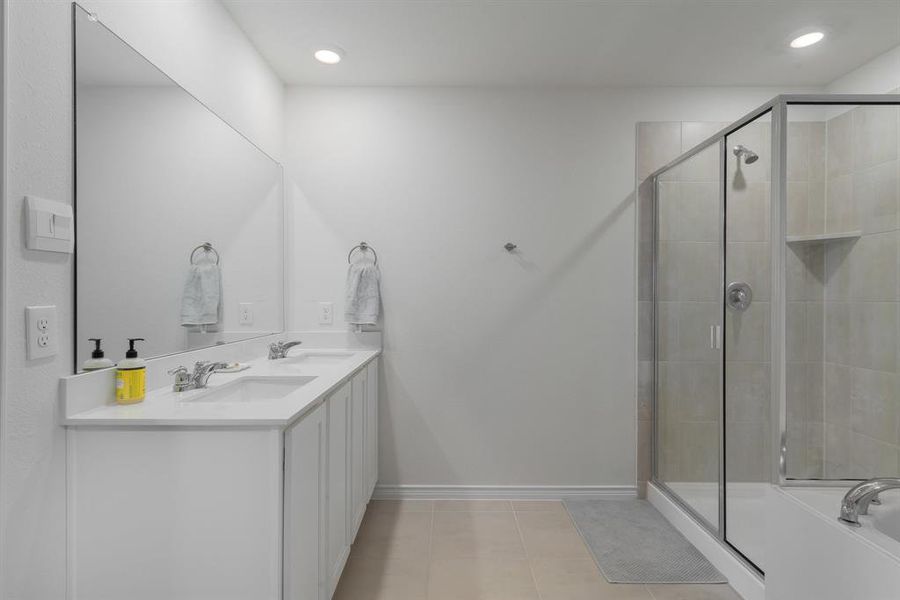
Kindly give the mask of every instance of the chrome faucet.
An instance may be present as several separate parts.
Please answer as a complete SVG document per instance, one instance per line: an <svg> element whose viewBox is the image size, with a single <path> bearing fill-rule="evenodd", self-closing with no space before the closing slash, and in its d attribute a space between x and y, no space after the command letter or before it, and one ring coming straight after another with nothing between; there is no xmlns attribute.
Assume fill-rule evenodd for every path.
<svg viewBox="0 0 900 600"><path fill-rule="evenodd" d="M277 341L270 344L269 347L268 359L273 360L286 358L288 350L303 343L300 341L293 341L289 342Z"/></svg>
<svg viewBox="0 0 900 600"><path fill-rule="evenodd" d="M873 478L851 488L845 495L842 501L839 521L851 526L860 527L858 515L867 515L870 503L880 503L878 496L881 492L892 489L900 489L900 478Z"/></svg>
<svg viewBox="0 0 900 600"><path fill-rule="evenodd" d="M173 386L173 392L181 392L193 389L201 389L207 387L208 380L211 375L228 367L228 363L220 362L199 361L195 363L194 370L191 374L186 367L180 366L167 372L176 377Z"/></svg>

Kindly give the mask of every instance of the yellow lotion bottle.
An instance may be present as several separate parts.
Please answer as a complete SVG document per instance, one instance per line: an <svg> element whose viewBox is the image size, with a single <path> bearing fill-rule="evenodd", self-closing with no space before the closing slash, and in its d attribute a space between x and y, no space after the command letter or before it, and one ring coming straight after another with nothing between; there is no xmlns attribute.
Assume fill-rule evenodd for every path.
<svg viewBox="0 0 900 600"><path fill-rule="evenodd" d="M144 341L144 338L129 338L129 349L126 353L126 358L117 364L116 381L116 403L121 404L132 404L142 402L145 396L146 362L140 358L134 347L135 341Z"/></svg>

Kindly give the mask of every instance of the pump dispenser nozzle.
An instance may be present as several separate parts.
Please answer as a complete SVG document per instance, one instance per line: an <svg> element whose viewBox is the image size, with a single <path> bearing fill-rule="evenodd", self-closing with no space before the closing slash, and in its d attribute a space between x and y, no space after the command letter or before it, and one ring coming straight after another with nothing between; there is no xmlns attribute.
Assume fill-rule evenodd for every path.
<svg viewBox="0 0 900 600"><path fill-rule="evenodd" d="M134 346L136 341L145 341L145 338L128 338L129 344L129 348L126 352L126 359L137 358L138 354Z"/></svg>
<svg viewBox="0 0 900 600"><path fill-rule="evenodd" d="M89 338L89 342L90 341L95 343L95 348L92 352L92 358L96 359L104 357L104 353L101 347L101 343L102 339L98 338Z"/></svg>

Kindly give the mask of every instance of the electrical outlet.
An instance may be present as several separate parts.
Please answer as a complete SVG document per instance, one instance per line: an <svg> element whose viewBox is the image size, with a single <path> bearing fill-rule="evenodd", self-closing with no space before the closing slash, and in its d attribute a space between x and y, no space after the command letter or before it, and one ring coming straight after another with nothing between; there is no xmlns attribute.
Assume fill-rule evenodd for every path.
<svg viewBox="0 0 900 600"><path fill-rule="evenodd" d="M239 324L244 325L252 325L253 321L253 303L239 303Z"/></svg>
<svg viewBox="0 0 900 600"><path fill-rule="evenodd" d="M58 353L58 339L56 306L27 306L26 311L26 359L31 360L53 356Z"/></svg>
<svg viewBox="0 0 900 600"><path fill-rule="evenodd" d="M319 302L319 324L328 325L333 324L333 302Z"/></svg>

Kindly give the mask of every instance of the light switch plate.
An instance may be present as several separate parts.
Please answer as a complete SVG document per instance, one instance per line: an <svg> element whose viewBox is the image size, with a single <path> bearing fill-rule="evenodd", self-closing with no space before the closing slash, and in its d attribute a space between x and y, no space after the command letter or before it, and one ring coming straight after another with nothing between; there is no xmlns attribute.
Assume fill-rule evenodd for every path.
<svg viewBox="0 0 900 600"><path fill-rule="evenodd" d="M26 359L31 360L53 356L58 353L58 342L57 311L56 306L26 306Z"/></svg>
<svg viewBox="0 0 900 600"><path fill-rule="evenodd" d="M319 324L328 325L333 324L333 302L319 302Z"/></svg>
<svg viewBox="0 0 900 600"><path fill-rule="evenodd" d="M34 196L25 196L26 238L26 248L32 250L38 250L63 253L72 253L74 249L74 215L71 205Z"/></svg>

